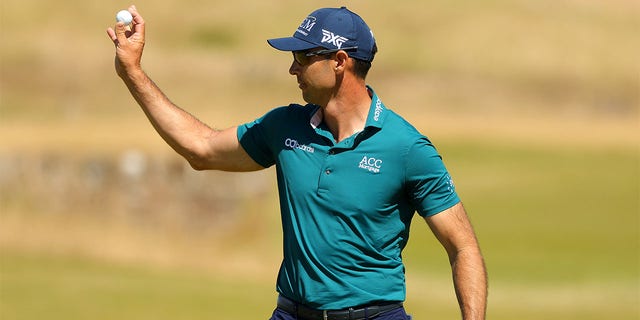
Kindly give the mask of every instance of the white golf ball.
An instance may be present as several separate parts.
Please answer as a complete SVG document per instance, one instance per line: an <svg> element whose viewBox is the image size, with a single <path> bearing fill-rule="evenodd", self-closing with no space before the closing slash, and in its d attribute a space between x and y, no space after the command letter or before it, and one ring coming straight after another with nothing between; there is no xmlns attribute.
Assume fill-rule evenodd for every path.
<svg viewBox="0 0 640 320"><path fill-rule="evenodd" d="M122 10L118 12L116 16L116 20L119 22L123 22L126 25L130 25L133 19L133 18L130 12L126 10Z"/></svg>

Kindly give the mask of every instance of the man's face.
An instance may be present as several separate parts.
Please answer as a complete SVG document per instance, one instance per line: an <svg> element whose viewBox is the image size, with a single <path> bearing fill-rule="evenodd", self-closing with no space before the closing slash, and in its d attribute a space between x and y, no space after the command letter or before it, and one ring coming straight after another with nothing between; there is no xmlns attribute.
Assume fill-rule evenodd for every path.
<svg viewBox="0 0 640 320"><path fill-rule="evenodd" d="M322 106L326 105L336 84L336 79L334 70L335 61L331 58L334 54L318 55L307 55L307 53L312 53L323 48L318 48L305 51L292 52L294 59L288 73L296 76L299 87L302 91L303 98L306 102L316 104Z"/></svg>

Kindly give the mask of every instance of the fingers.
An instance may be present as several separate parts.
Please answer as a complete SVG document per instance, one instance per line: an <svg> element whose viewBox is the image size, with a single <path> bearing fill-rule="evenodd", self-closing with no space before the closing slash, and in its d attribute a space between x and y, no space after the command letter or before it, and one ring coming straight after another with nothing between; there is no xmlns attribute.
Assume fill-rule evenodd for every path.
<svg viewBox="0 0 640 320"><path fill-rule="evenodd" d="M107 32L107 34L111 40L115 42L116 41L116 37L115 32L113 28L109 27L106 32Z"/></svg>
<svg viewBox="0 0 640 320"><path fill-rule="evenodd" d="M137 41L144 41L144 21L143 17L139 13L134 4L127 9L132 14L133 20L130 26L125 25L121 22L116 22L115 28L111 28L111 27L107 29L107 34L114 43L116 45L120 44L124 44L126 40L132 36L136 37L130 40Z"/></svg>
<svg viewBox="0 0 640 320"><path fill-rule="evenodd" d="M126 33L127 31L126 27L123 22L120 22L116 23L114 34L115 34L115 39L113 34L112 36L111 34L112 41L113 39L115 43L116 41L116 45L119 43L125 43L127 39Z"/></svg>
<svg viewBox="0 0 640 320"><path fill-rule="evenodd" d="M142 35L144 35L144 27L145 27L143 18L139 13L135 5L133 5L128 8L128 11L132 14L133 20L132 24L133 28L133 32Z"/></svg>
<svg viewBox="0 0 640 320"><path fill-rule="evenodd" d="M138 11L135 5L132 5L127 9L132 15L134 23L141 24L145 21L144 20Z"/></svg>
<svg viewBox="0 0 640 320"><path fill-rule="evenodd" d="M116 46L120 43L125 43L122 41L125 41L127 37L127 33L126 35L127 30L123 23L119 22L118 22L115 27L115 31L114 29L110 27L106 30L107 34Z"/></svg>

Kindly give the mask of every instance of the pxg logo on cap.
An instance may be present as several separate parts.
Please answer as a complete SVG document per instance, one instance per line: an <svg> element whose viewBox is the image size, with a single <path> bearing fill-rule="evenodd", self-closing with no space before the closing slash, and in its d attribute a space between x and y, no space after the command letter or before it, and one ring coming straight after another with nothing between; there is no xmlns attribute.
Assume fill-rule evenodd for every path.
<svg viewBox="0 0 640 320"><path fill-rule="evenodd" d="M323 35L321 42L322 43L327 43L333 45L339 49L341 48L343 43L349 41L349 39L333 33L324 29L322 29Z"/></svg>

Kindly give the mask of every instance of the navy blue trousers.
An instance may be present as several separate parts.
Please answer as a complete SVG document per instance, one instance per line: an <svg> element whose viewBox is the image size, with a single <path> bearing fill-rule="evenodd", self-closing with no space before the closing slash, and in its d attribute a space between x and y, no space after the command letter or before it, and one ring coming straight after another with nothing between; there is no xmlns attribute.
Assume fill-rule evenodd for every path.
<svg viewBox="0 0 640 320"><path fill-rule="evenodd" d="M397 308L399 309L392 310L381 314L377 316L369 318L365 320L411 320L411 316L407 314L404 308ZM300 320L296 316L288 313L280 309L276 308L270 320Z"/></svg>

